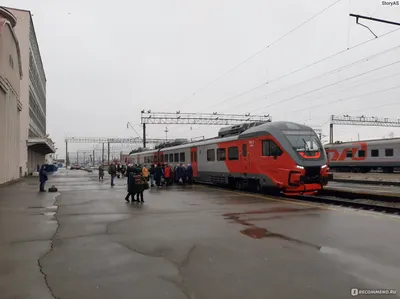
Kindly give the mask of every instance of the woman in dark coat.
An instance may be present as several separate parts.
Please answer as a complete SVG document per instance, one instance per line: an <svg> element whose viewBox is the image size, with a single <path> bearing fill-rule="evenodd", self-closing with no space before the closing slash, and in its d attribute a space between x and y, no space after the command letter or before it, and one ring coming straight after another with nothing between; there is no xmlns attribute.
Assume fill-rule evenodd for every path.
<svg viewBox="0 0 400 299"><path fill-rule="evenodd" d="M127 172L127 190L128 194L126 195L125 200L128 202L130 202L129 197L131 197L132 202L134 201L135 191L135 175L132 167L128 167Z"/></svg>
<svg viewBox="0 0 400 299"><path fill-rule="evenodd" d="M154 175L157 187L158 185L158 188L161 184L161 180L163 173L161 166L161 164L158 164L155 170L155 174Z"/></svg>

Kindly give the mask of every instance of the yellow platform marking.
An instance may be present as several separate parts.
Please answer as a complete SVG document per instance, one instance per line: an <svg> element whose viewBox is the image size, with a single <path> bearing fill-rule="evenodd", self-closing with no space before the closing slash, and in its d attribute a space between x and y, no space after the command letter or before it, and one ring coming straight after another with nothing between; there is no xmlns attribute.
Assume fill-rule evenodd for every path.
<svg viewBox="0 0 400 299"><path fill-rule="evenodd" d="M212 186L206 186L196 185L196 186L204 189L208 189L227 192L237 194L240 192L246 196L272 201L278 202L282 202L287 203L299 205L319 208L322 210L326 210L339 211L343 212L352 213L357 212L362 215L388 219L400 221L400 217L395 215L387 214L381 214L383 215L366 213L369 211L359 210L353 210L351 211L343 209L339 209L317 205L312 203L308 203L300 202L293 200L281 199L269 197L267 196L254 194L240 191L236 191L224 189L220 189Z"/></svg>

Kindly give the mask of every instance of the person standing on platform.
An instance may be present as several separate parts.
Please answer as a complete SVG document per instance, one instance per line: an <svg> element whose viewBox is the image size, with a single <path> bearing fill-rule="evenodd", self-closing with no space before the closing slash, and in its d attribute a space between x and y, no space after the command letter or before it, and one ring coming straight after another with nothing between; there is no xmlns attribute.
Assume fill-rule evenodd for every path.
<svg viewBox="0 0 400 299"><path fill-rule="evenodd" d="M167 164L166 164L164 169L164 173L165 185L166 187L170 185L171 183L171 169L169 165Z"/></svg>
<svg viewBox="0 0 400 299"><path fill-rule="evenodd" d="M186 169L186 175L188 184L192 184L193 180L192 182L193 174L193 169L191 164L188 164L187 168Z"/></svg>
<svg viewBox="0 0 400 299"><path fill-rule="evenodd" d="M125 199L128 203L130 202L129 198L131 197L131 200L133 203L136 191L135 180L135 174L133 168L129 166L127 170L127 192L128 192L125 198Z"/></svg>
<svg viewBox="0 0 400 299"><path fill-rule="evenodd" d="M39 171L39 175L40 187L39 192L46 192L46 190L44 189L46 181L48 180L48 177L46 173L46 166L44 165L42 165Z"/></svg>
<svg viewBox="0 0 400 299"><path fill-rule="evenodd" d="M98 169L99 173L99 183L100 181L103 182L104 178L104 168L102 164L101 164Z"/></svg>
<svg viewBox="0 0 400 299"><path fill-rule="evenodd" d="M146 166L146 165L147 164L143 165L142 170L143 177L145 178L148 183L149 179L149 172Z"/></svg>
<svg viewBox="0 0 400 299"><path fill-rule="evenodd" d="M117 172L117 170L114 162L112 162L112 163L109 167L108 172L111 176L111 186L114 186L114 180L116 176Z"/></svg>
<svg viewBox="0 0 400 299"><path fill-rule="evenodd" d="M156 183L156 184L159 188L161 184L161 179L163 174L161 166L161 164L158 164L156 168L155 167L155 172L154 176Z"/></svg>
<svg viewBox="0 0 400 299"><path fill-rule="evenodd" d="M153 187L154 187L154 183L155 169L154 165L152 164L149 171L150 175L150 186Z"/></svg>
<svg viewBox="0 0 400 299"><path fill-rule="evenodd" d="M136 201L139 202L144 202L144 198L143 194L145 189L146 189L146 185L148 184L142 173L141 172L135 174L135 185ZM135 199L132 199L132 203L134 200Z"/></svg>

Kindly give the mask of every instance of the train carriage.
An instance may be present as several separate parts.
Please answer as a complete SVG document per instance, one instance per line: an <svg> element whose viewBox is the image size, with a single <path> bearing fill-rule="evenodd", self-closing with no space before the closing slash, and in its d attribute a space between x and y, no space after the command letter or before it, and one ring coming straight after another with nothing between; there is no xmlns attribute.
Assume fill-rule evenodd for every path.
<svg viewBox="0 0 400 299"><path fill-rule="evenodd" d="M329 165L332 170L341 171L366 172L373 170L381 169L385 172L393 172L395 168L400 168L400 138L394 138L390 139L381 139L351 142L336 143L324 145L328 157Z"/></svg>
<svg viewBox="0 0 400 299"><path fill-rule="evenodd" d="M246 188L258 189L265 188L276 188L288 195L313 194L327 184L328 176L327 158L323 147L318 137L310 127L290 122L275 122L271 123L260 123L244 124L221 129L218 137L201 141L172 146L166 146L156 150L132 154L137 157L139 163L146 163L146 156L155 158L149 163L192 164L195 181L214 184L230 185L239 189Z"/></svg>

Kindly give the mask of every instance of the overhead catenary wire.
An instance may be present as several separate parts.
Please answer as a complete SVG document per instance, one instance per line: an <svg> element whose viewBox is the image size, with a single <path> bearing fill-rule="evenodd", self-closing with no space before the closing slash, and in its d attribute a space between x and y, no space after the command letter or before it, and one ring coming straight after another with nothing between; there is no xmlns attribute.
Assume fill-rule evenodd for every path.
<svg viewBox="0 0 400 299"><path fill-rule="evenodd" d="M373 38L360 43L350 48L347 48L321 59L306 66L295 70L276 78L265 82L249 89L245 91L230 97L220 102L211 106L206 107L203 111L209 109L216 107L229 101L240 97L248 93L263 87L269 84L274 83L285 78L307 69L320 63L326 61L344 53L348 51L353 50L370 42L386 36L400 30L400 27L383 34L377 38Z"/></svg>
<svg viewBox="0 0 400 299"><path fill-rule="evenodd" d="M335 69L316 76L302 81L289 86L278 90L250 100L242 103L229 109L230 110L237 108L255 101L264 99L270 96L275 95L278 93L285 91L303 84L312 80L320 79L321 78L343 70L363 62L369 61L382 55L383 55L400 48L400 45L394 47L380 52L354 62L341 67Z"/></svg>
<svg viewBox="0 0 400 299"><path fill-rule="evenodd" d="M304 93L289 97L274 103L260 107L262 108L267 108L284 103L302 96L327 88L352 79L365 75L369 73L377 71L397 64L400 63L400 60L393 62L379 67L353 76L342 80L337 81L333 83L319 87L310 91L304 92ZM261 110L258 108L251 111L249 112L257 111Z"/></svg>
<svg viewBox="0 0 400 299"><path fill-rule="evenodd" d="M183 102L186 102L189 98L193 96L197 93L204 90L210 86L235 70L245 64L249 61L277 43L294 32L302 27L332 7L344 0L337 0L331 4L312 16L277 39L271 43L267 45L260 50L251 55L247 58L239 63L216 78L202 86L196 90L190 95L186 97L182 100L172 105L178 105Z"/></svg>
<svg viewBox="0 0 400 299"><path fill-rule="evenodd" d="M312 106L314 108L331 105L335 103L347 101L353 99L371 95L373 94L377 94L383 92L399 89L400 87L400 85L396 86L388 88L375 91L362 94L354 96L344 98L328 102ZM305 108L304 108L292 111L293 112L299 112L310 108L307 108L309 107Z"/></svg>

